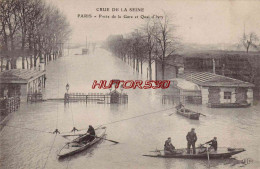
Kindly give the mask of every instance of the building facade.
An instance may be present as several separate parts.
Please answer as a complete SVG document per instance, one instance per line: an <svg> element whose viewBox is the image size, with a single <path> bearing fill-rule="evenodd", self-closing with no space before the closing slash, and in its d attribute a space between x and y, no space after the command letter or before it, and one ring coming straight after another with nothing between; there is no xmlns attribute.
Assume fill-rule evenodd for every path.
<svg viewBox="0 0 260 169"><path fill-rule="evenodd" d="M254 85L250 83L239 80L224 76L211 73L207 72L198 72L194 73L184 74L183 78L198 85L201 91L201 94L202 104L215 104L236 103L247 103L251 104L253 101L253 89Z"/></svg>
<svg viewBox="0 0 260 169"><path fill-rule="evenodd" d="M17 69L10 69L12 70L7 70L0 73L0 97L11 97L18 96L22 99L20 100L23 101L27 100L27 95L30 94L41 93L43 89L44 88L45 88L46 77L45 70L37 70Z"/></svg>

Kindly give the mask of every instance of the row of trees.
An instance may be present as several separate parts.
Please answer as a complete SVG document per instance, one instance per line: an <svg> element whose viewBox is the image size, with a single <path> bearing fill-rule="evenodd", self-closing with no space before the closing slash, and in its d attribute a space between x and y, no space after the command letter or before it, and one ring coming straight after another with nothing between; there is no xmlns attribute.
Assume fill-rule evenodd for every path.
<svg viewBox="0 0 260 169"><path fill-rule="evenodd" d="M44 60L46 63L51 60L55 59L62 54L63 43L67 40L71 32L69 24L66 19L64 15L55 7L46 4L44 0L1 0L0 7L0 40L1 44L0 48L1 64L1 71L10 69L17 69L17 60L20 56L22 59L22 68L25 69L25 68L30 69L37 66L38 59Z"/></svg>
<svg viewBox="0 0 260 169"><path fill-rule="evenodd" d="M167 62L167 57L174 57L174 54L179 47L178 38L174 36L175 30L175 25L173 25L170 19L165 13L163 19L149 19L144 23L140 29L137 29L129 34L124 36L122 35L115 35L109 36L106 42L106 47L115 55L119 57L123 60L129 64L138 72L143 73L143 63L147 61L148 65L149 79L152 80L152 65L153 61L161 65L162 75L162 79L164 79L165 69Z"/></svg>

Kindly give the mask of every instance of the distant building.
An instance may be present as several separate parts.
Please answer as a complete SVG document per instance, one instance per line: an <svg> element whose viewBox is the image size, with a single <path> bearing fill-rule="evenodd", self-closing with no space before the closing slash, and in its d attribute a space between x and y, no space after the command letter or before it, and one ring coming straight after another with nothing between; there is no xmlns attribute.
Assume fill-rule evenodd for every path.
<svg viewBox="0 0 260 169"><path fill-rule="evenodd" d="M0 73L0 97L4 97L4 96L8 97L19 96L21 97L21 101L25 101L27 98L27 94L40 93L43 88L45 87L45 83L46 79L45 70L38 70L18 69L10 69L12 70L8 70L1 72Z"/></svg>
<svg viewBox="0 0 260 169"><path fill-rule="evenodd" d="M168 94L171 93L175 96L179 97L179 101L183 103L183 104L187 102L187 103L191 103L200 104L202 103L201 95L201 91L199 86L198 85L194 83L181 78L173 78L175 79L170 79L171 82L170 91L168 90L167 92Z"/></svg>
<svg viewBox="0 0 260 169"><path fill-rule="evenodd" d="M166 60L165 75L165 79L172 79L177 77L181 77L183 73L202 72L209 72L213 73L214 72L217 74L252 83L255 85L254 90L254 97L260 99L260 52L251 52L247 53L242 51L235 51L213 50L192 50L188 51L186 50L181 52L180 52L172 57L167 58ZM157 61L156 71L157 79L161 80L162 67L159 61Z"/></svg>
<svg viewBox="0 0 260 169"><path fill-rule="evenodd" d="M183 64L182 57L179 55L172 55L166 58L165 57L164 74L164 80L168 80L174 78L175 78L179 75L177 74L182 74L184 70L183 67L184 67ZM162 80L162 62L160 60L156 60L155 63L156 63L155 65L156 69L155 74L156 80Z"/></svg>
<svg viewBox="0 0 260 169"><path fill-rule="evenodd" d="M212 104L233 103L252 103L253 99L253 89L254 85L250 83L239 80L232 78L207 72L198 72L194 73L184 74L183 77L184 79L193 83L199 86L201 93L202 104Z"/></svg>

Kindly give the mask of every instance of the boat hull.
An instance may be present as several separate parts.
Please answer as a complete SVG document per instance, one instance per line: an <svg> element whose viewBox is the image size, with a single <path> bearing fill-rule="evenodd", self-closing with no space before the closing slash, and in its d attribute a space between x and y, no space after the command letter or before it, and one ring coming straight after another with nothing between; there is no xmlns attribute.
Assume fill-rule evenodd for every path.
<svg viewBox="0 0 260 169"><path fill-rule="evenodd" d="M240 103L221 103L219 104L208 104L208 107L213 108L246 108L251 106L251 104L249 103L244 103L246 104Z"/></svg>
<svg viewBox="0 0 260 169"><path fill-rule="evenodd" d="M162 158L174 158L193 159L206 159L208 158L207 151L203 150L205 151L201 153L199 150L201 148L197 148L196 153L197 154L189 154L187 153L187 149L178 149L176 150L176 154L168 153L167 153L163 151L153 151L153 153L151 154L146 154L142 156L144 156ZM231 156L242 152L246 150L242 148L232 148L234 149L227 148L221 147L223 148L220 148L216 151L212 149L213 150L209 150L209 158L211 159L215 159L230 158Z"/></svg>
<svg viewBox="0 0 260 169"><path fill-rule="evenodd" d="M58 154L59 158L63 158L69 156L70 156L83 151L89 148L100 141L105 135L106 130L107 129L104 128L96 130L96 135L97 137L92 141L86 144L82 144L82 143L80 144L76 142L72 142L66 143L66 145L62 148ZM79 138L78 136L77 140Z"/></svg>
<svg viewBox="0 0 260 169"><path fill-rule="evenodd" d="M176 112L177 114L181 115L190 119L197 120L199 120L200 114L201 113L194 112L188 109L187 110L186 108L184 113L184 109L177 109Z"/></svg>

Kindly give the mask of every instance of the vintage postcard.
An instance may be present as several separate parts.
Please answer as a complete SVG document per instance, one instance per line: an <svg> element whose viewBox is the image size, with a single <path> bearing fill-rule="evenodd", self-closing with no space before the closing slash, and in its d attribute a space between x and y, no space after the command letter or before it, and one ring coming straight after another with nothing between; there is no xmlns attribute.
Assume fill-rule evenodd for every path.
<svg viewBox="0 0 260 169"><path fill-rule="evenodd" d="M240 168L253 169L260 168L260 5L260 1L208 0L121 0L0 0L0 169L164 169L236 169Z"/></svg>

